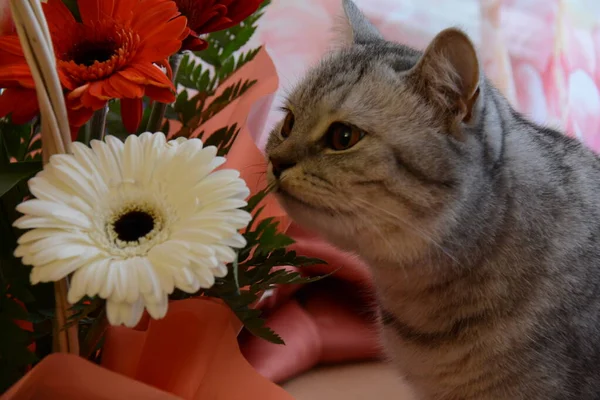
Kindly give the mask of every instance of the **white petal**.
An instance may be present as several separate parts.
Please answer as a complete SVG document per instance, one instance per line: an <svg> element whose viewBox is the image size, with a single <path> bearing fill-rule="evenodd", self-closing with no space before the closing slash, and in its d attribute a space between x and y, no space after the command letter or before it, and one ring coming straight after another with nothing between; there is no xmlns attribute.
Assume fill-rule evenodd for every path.
<svg viewBox="0 0 600 400"><path fill-rule="evenodd" d="M85 295L88 282L88 276L87 271L89 268L89 266L85 266L74 273L70 282L70 284L67 299L70 304L74 304L81 299Z"/></svg>
<svg viewBox="0 0 600 400"><path fill-rule="evenodd" d="M211 173L201 181L203 185L211 185L214 183L224 185L228 184L233 181L237 181L239 179L240 175L239 171L232 169L222 169L224 170L219 170Z"/></svg>
<svg viewBox="0 0 600 400"><path fill-rule="evenodd" d="M211 270L204 268L198 268L193 270L193 271L198 279L201 288L203 288L207 289L213 286L215 281L215 277L211 271Z"/></svg>
<svg viewBox="0 0 600 400"><path fill-rule="evenodd" d="M236 234L229 238L223 240L221 244L235 248L242 248L246 246L247 242L243 235L236 233Z"/></svg>
<svg viewBox="0 0 600 400"><path fill-rule="evenodd" d="M200 283L198 279L194 273L188 268L177 268L175 275L174 273L175 285L176 287L181 290L188 293L193 293L197 292L200 288Z"/></svg>
<svg viewBox="0 0 600 400"><path fill-rule="evenodd" d="M86 294L90 297L98 296L107 278L110 264L110 260L105 258L100 260L96 261L93 270L93 275L90 276L90 280L87 285Z"/></svg>
<svg viewBox="0 0 600 400"><path fill-rule="evenodd" d="M19 204L16 208L17 211L24 214L43 217L52 217L65 222L72 223L76 227L86 229L90 228L91 222L87 215L84 214L63 204L46 201L44 200L32 199Z"/></svg>
<svg viewBox="0 0 600 400"><path fill-rule="evenodd" d="M165 294L159 302L146 302L146 308L151 317L155 319L159 319L164 318L167 312L168 308L168 298Z"/></svg>
<svg viewBox="0 0 600 400"><path fill-rule="evenodd" d="M14 253L15 257L23 257L29 255L30 256L48 249L54 248L58 246L64 246L81 245L85 246L92 245L91 240L87 236L77 232L73 233L65 232L63 232L43 238L39 240L18 246ZM29 231L34 233L35 230Z"/></svg>
<svg viewBox="0 0 600 400"><path fill-rule="evenodd" d="M74 168L79 168L75 163L71 163L72 159L70 155L69 158L61 159L53 165L56 179L66 186L75 193L87 203L92 205L98 199L98 195L88 179L80 174L80 172Z"/></svg>
<svg viewBox="0 0 600 400"><path fill-rule="evenodd" d="M184 267L190 264L189 255L190 253L189 246L186 242L179 240L170 240L152 248L149 252L147 257L153 265L171 265L177 267Z"/></svg>
<svg viewBox="0 0 600 400"><path fill-rule="evenodd" d="M112 295L115 290L116 283L117 277L116 269L112 268L112 264L110 262L106 269L106 274L104 282L103 282L99 291L99 297L106 299L112 296Z"/></svg>
<svg viewBox="0 0 600 400"><path fill-rule="evenodd" d="M175 286L174 278L173 274L176 268L167 264L158 264L152 263L155 271L160 281L161 287L164 292L168 294L173 293Z"/></svg>
<svg viewBox="0 0 600 400"><path fill-rule="evenodd" d="M74 244L76 245L63 245L51 248L45 248L39 252L28 255L29 260L31 261L31 265L36 266L43 266L50 263L57 262L59 263L72 257L76 257L83 263L84 263L100 254L100 250L97 247L80 245ZM25 256L22 261L25 262Z"/></svg>
<svg viewBox="0 0 600 400"><path fill-rule="evenodd" d="M124 261L123 265L122 276L124 276L125 288L125 301L128 303L132 303L138 300L140 296L140 286L138 278L138 263L136 259L131 258Z"/></svg>
<svg viewBox="0 0 600 400"><path fill-rule="evenodd" d="M215 267L212 271L216 278L217 277L221 278L226 277L229 271L226 265L224 264L219 264L216 269Z"/></svg>
<svg viewBox="0 0 600 400"><path fill-rule="evenodd" d="M92 140L90 144L94 152L98 158L98 165L99 169L98 173L103 176L106 183L109 186L122 180L117 161L112 152L106 143L96 140Z"/></svg>
<svg viewBox="0 0 600 400"><path fill-rule="evenodd" d="M134 327L139 323L144 309L142 299L132 304L123 302L119 302L112 299L108 299L106 305L107 317L111 325L124 325L128 327Z"/></svg>
<svg viewBox="0 0 600 400"><path fill-rule="evenodd" d="M143 161L143 150L137 136L135 135L129 135L126 139L123 152L122 167L122 172L123 180L134 182L138 176L138 170L146 167Z"/></svg>
<svg viewBox="0 0 600 400"><path fill-rule="evenodd" d="M193 254L193 258L200 258L213 257L215 256L215 252L213 248L209 245L205 245L201 243L195 241L191 241L189 245L190 245L190 250Z"/></svg>
<svg viewBox="0 0 600 400"><path fill-rule="evenodd" d="M140 292L143 294L146 301L150 301L155 303L160 301L164 294L168 292L169 287L161 287L161 280L159 274L155 271L154 267L147 258L139 257L138 263L139 263L137 270L140 287ZM171 282L172 287L173 282Z"/></svg>
<svg viewBox="0 0 600 400"><path fill-rule="evenodd" d="M194 258L191 268L202 268L207 270L211 270L215 268L216 268L219 263L219 262L216 256L210 256L212 257Z"/></svg>
<svg viewBox="0 0 600 400"><path fill-rule="evenodd" d="M106 144L107 144L111 151L117 164L117 168L122 172L122 160L123 156L124 144L121 140L112 135L108 135L105 139ZM129 136L134 136L133 134Z"/></svg>
<svg viewBox="0 0 600 400"><path fill-rule="evenodd" d="M82 212L89 212L93 208L76 194L69 189L63 190L63 185L58 183L55 178L54 182L38 177L28 180L28 185L31 193L37 198L41 200L45 200L57 203L63 203L72 207L73 207Z"/></svg>
<svg viewBox="0 0 600 400"><path fill-rule="evenodd" d="M223 263L228 263L233 262L236 258L236 253L230 247L219 245L215 246L214 247L216 253L216 256L219 261Z"/></svg>
<svg viewBox="0 0 600 400"><path fill-rule="evenodd" d="M85 169L86 173L97 193L105 193L108 189L101 173L102 172L97 157L91 149L83 144L75 141L72 145L72 151L75 158Z"/></svg>
<svg viewBox="0 0 600 400"><path fill-rule="evenodd" d="M110 298L117 302L121 302L125 301L126 295L127 284L126 280L127 276L125 269L124 260L114 260L111 265L110 268L113 286L113 291Z"/></svg>
<svg viewBox="0 0 600 400"><path fill-rule="evenodd" d="M69 274L85 265L77 256L70 259L62 260L47 264L43 267L34 267L30 279L32 284L36 284L42 282L46 282L57 281L69 275Z"/></svg>
<svg viewBox="0 0 600 400"><path fill-rule="evenodd" d="M189 229L181 230L173 233L172 238L182 240L187 240L191 242L206 243L215 243L221 241L224 237L231 236L233 233L224 234L215 230L209 229L197 228L199 229Z"/></svg>
<svg viewBox="0 0 600 400"><path fill-rule="evenodd" d="M246 201L241 200L237 199L225 199L227 200L216 201L202 207L202 212L215 212L232 209L245 207L247 205Z"/></svg>
<svg viewBox="0 0 600 400"><path fill-rule="evenodd" d="M70 230L78 228L71 223L65 222L52 217L39 217L24 215L16 220L13 224L13 226L23 230L37 228L42 228L59 229Z"/></svg>
<svg viewBox="0 0 600 400"><path fill-rule="evenodd" d="M66 231L59 229L53 229L42 228L38 229L34 229L26 232L19 237L17 241L18 244L25 244L56 235L61 234L61 235L66 233Z"/></svg>

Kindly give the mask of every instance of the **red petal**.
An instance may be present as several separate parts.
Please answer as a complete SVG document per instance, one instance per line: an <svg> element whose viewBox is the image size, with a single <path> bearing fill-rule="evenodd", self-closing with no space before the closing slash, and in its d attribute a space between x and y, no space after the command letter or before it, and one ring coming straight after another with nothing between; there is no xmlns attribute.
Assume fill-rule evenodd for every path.
<svg viewBox="0 0 600 400"><path fill-rule="evenodd" d="M258 9L263 0L237 0L229 2L220 1L221 4L212 7L211 12L217 11L220 6L227 6L227 10L224 14L220 11L209 19L205 19L201 26L193 26L192 28L199 33L206 33L218 31L229 28L240 23L247 18Z"/></svg>
<svg viewBox="0 0 600 400"><path fill-rule="evenodd" d="M142 99L132 99L124 98L120 100L122 121L126 129L129 133L135 133L139 126L142 116L143 111L142 106Z"/></svg>
<svg viewBox="0 0 600 400"><path fill-rule="evenodd" d="M143 88L135 81L129 79L122 73L126 71L122 71L113 75L109 78L107 83L111 85L112 89L120 94L119 98L127 97L130 98L141 98L143 95Z"/></svg>
<svg viewBox="0 0 600 400"><path fill-rule="evenodd" d="M166 75L169 80L173 80L173 71L170 64L168 59L162 59L164 60L157 61L156 64L166 69Z"/></svg>
<svg viewBox="0 0 600 400"><path fill-rule="evenodd" d="M6 35L15 33L15 28L11 17L10 6L10 2L5 0L0 2L0 35Z"/></svg>
<svg viewBox="0 0 600 400"><path fill-rule="evenodd" d="M89 89L82 94L81 99L81 103L84 107L89 108L93 110L97 110L103 108L108 100L107 97L99 98L90 93Z"/></svg>
<svg viewBox="0 0 600 400"><path fill-rule="evenodd" d="M178 17L165 24L162 24L160 29L152 33L152 36L145 38L141 44L142 48L136 57L136 61L144 62L152 62L166 58L178 51L181 47L181 42L178 38L182 36L182 33L186 31L186 18Z"/></svg>
<svg viewBox="0 0 600 400"><path fill-rule="evenodd" d="M124 76L129 80L147 85L151 85L168 88L174 90L174 87L172 83L162 71L157 67L149 63L147 64L136 64L129 68L118 73Z"/></svg>
<svg viewBox="0 0 600 400"><path fill-rule="evenodd" d="M227 16L233 20L240 22L255 12L263 1L264 0L239 0L237 1L233 1L232 4L228 5L228 12Z"/></svg>
<svg viewBox="0 0 600 400"><path fill-rule="evenodd" d="M77 2L82 21L85 25L91 25L95 22L108 18L112 18L115 5L115 0L78 0Z"/></svg>
<svg viewBox="0 0 600 400"><path fill-rule="evenodd" d="M171 103L175 101L175 97L174 93L170 89L162 88L151 86L147 86L145 90L145 95L152 99L152 100L164 103Z"/></svg>
<svg viewBox="0 0 600 400"><path fill-rule="evenodd" d="M131 24L132 28L137 31L142 38L152 36L161 28L163 24L175 18L180 14L174 1L163 2L165 1L154 4L149 10L146 2L140 3L134 12L134 15Z"/></svg>
<svg viewBox="0 0 600 400"><path fill-rule="evenodd" d="M12 120L15 124L23 124L28 122L36 116L39 112L39 105L35 91L30 89L9 88L4 90L0 96L0 118L4 117L9 114L11 114Z"/></svg>
<svg viewBox="0 0 600 400"><path fill-rule="evenodd" d="M118 0L115 5L113 12L113 18L122 21L130 21L133 17L133 11L136 6L141 0ZM88 0L78 0L81 1L90 1ZM103 0L96 0L99 1Z"/></svg>
<svg viewBox="0 0 600 400"><path fill-rule="evenodd" d="M15 56L19 59L25 60L24 55L20 41L17 35L11 35L7 36L0 37L0 50L7 53L7 55ZM3 60L5 62L8 60L4 57Z"/></svg>
<svg viewBox="0 0 600 400"><path fill-rule="evenodd" d="M25 88L34 89L35 85L34 81L29 68L27 65L15 65L11 66L0 66L0 87L5 88L19 86L21 86Z"/></svg>
<svg viewBox="0 0 600 400"><path fill-rule="evenodd" d="M106 88L109 87L110 89L110 85L103 81L98 81L90 83L89 89L89 94L103 100L107 101L114 97L107 93Z"/></svg>
<svg viewBox="0 0 600 400"><path fill-rule="evenodd" d="M75 135L75 140L79 128L89 121L92 116L94 111L90 109L86 108L80 108L76 109L70 108L66 111L68 111L69 123L72 128L71 132L72 136Z"/></svg>
<svg viewBox="0 0 600 400"><path fill-rule="evenodd" d="M189 37L184 40L182 47L183 50L200 51L204 50L208 47L208 43L204 40L200 38L196 37L194 37L190 35Z"/></svg>
<svg viewBox="0 0 600 400"><path fill-rule="evenodd" d="M48 0L47 3L41 4L49 26L50 31L54 37L54 32L59 32L77 23L70 11L61 0Z"/></svg>

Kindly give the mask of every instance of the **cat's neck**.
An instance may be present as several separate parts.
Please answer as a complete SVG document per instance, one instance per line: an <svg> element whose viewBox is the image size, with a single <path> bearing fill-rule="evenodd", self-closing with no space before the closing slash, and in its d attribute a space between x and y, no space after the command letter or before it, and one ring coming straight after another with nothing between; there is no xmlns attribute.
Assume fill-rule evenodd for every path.
<svg viewBox="0 0 600 400"><path fill-rule="evenodd" d="M420 290L429 285L436 285L470 271L484 267L483 259L498 249L505 233L506 221L514 210L511 204L512 171L505 165L507 131L511 126L513 111L507 100L492 86L484 82L482 88L482 100L479 105L477 120L473 122L471 129L477 131L478 139L485 143L486 168L479 168L470 173L469 180L463 183L462 198L456 202L457 206L446 211L446 214L440 216L432 229L417 227L407 230L405 225L399 224L396 228L396 234L389 234L387 243L377 244L375 239L361 255L374 270L375 278L379 277L382 286L394 281L391 277L396 276L394 285L399 289L397 278L403 276L407 283L406 290ZM396 246L388 245L395 242Z"/></svg>

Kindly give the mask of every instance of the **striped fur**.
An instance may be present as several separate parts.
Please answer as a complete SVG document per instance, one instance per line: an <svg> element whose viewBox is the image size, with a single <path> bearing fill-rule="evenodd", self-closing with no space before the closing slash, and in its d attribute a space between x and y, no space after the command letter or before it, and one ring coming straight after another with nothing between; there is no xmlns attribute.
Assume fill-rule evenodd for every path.
<svg viewBox="0 0 600 400"><path fill-rule="evenodd" d="M389 355L421 400L503 399L553 400L600 399L600 167L598 157L577 141L555 130L534 124L513 109L504 98L481 74L474 92L467 83L471 67L453 59L444 47L421 68L428 55L382 39L351 1L344 0L352 39L317 65L291 93L287 106L296 118L290 135L284 140L277 125L267 144L268 157L285 161L287 168L278 178L269 175L282 205L298 223L317 231L336 246L359 255L370 265L376 283L383 338ZM352 148L340 152L328 148L324 136L333 121L347 122L366 131L366 136Z"/></svg>

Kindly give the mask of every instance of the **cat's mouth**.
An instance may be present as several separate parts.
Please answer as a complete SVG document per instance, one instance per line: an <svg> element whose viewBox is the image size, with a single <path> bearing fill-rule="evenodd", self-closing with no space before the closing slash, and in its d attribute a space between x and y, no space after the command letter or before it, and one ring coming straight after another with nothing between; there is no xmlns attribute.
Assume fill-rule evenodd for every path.
<svg viewBox="0 0 600 400"><path fill-rule="evenodd" d="M287 201L290 201L301 205L308 208L319 208L303 200L287 191L280 186L279 186L276 192L276 194L280 196Z"/></svg>
<svg viewBox="0 0 600 400"><path fill-rule="evenodd" d="M334 209L325 205L318 205L311 202L305 200L293 194L279 185L275 191L275 194L280 197L283 202L300 208L307 209L318 212L327 214L331 216L352 215L352 213L348 212L342 210Z"/></svg>

